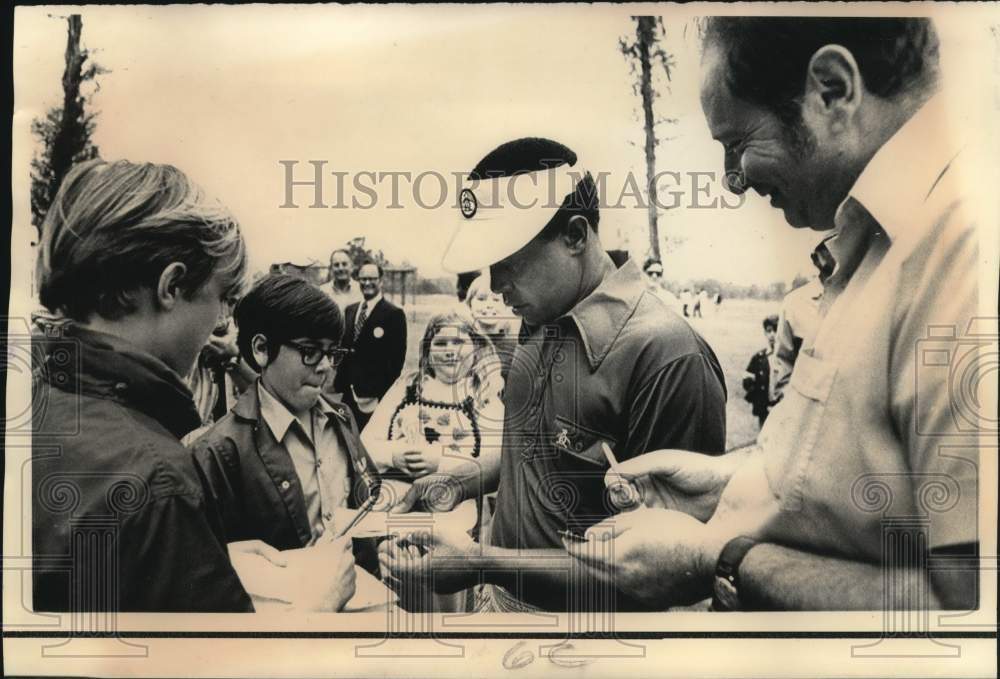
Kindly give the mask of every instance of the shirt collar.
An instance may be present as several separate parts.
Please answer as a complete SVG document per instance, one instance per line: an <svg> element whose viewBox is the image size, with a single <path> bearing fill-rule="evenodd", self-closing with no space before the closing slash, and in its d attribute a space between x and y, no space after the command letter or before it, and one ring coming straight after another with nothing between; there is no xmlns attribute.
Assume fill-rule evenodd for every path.
<svg viewBox="0 0 1000 679"><path fill-rule="evenodd" d="M297 421L303 425L282 403L268 392L259 380L256 385L261 415L277 440L281 441L293 423ZM337 412L321 397L309 412L313 414L323 414L329 416ZM310 430L302 426L303 430L308 438L310 435Z"/></svg>
<svg viewBox="0 0 1000 679"><path fill-rule="evenodd" d="M639 300L646 290L642 272L637 264L631 259L606 277L594 291L575 306L564 318L568 318L575 324L583 342L592 370L596 370L600 365L638 304Z"/></svg>
<svg viewBox="0 0 1000 679"><path fill-rule="evenodd" d="M63 334L54 336L39 336L32 340L40 344L41 351L36 368L41 379L52 380L53 386L75 394L83 393L116 398L139 410L159 422L179 438L200 426L201 421L188 384L164 362L122 338L67 321L63 328ZM67 361L76 362L73 369L60 369L59 365ZM42 365L55 366L43 370Z"/></svg>
<svg viewBox="0 0 1000 679"><path fill-rule="evenodd" d="M380 293L369 301L363 298L360 302L362 307L366 305L369 312L383 299L383 293Z"/></svg>
<svg viewBox="0 0 1000 679"><path fill-rule="evenodd" d="M847 217L846 203L852 198L862 205L891 240L896 240L906 228L912 216L913 207L924 202L961 148L949 134L956 128L949 124L945 95L937 94L924 104L873 156L838 209L835 218L836 227L841 230Z"/></svg>

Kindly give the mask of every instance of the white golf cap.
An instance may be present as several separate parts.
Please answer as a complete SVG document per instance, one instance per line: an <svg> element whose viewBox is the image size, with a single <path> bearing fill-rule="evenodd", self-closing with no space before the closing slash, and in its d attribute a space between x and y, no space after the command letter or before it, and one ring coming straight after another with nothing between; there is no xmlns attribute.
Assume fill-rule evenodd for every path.
<svg viewBox="0 0 1000 679"><path fill-rule="evenodd" d="M577 184L587 173L578 160L573 166L564 164L554 168L496 178L466 179L458 197L458 215L459 223L442 260L444 270L456 273L480 270L513 254L530 242L549 222L558 211L566 197L574 191Z"/></svg>

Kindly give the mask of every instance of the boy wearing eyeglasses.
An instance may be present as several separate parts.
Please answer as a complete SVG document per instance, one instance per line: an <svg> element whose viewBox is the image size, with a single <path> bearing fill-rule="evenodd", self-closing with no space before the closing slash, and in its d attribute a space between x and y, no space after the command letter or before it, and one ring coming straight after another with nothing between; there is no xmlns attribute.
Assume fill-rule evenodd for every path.
<svg viewBox="0 0 1000 679"><path fill-rule="evenodd" d="M257 381L246 390L232 410L193 443L194 456L220 506L228 541L260 540L278 550L301 548L338 534L349 522L347 508L357 508L381 486L374 464L360 440L358 429L348 407L323 398L323 386L331 381L346 351L339 347L344 323L339 308L325 293L305 281L288 275L270 275L261 280L238 304L233 315L238 328L237 345L244 360L260 374ZM375 568L375 554L355 552L360 565Z"/></svg>

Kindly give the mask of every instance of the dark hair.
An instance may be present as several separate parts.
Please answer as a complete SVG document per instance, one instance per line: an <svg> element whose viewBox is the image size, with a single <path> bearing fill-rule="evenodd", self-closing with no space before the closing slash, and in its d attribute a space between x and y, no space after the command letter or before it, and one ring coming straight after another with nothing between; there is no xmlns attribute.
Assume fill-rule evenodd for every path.
<svg viewBox="0 0 1000 679"><path fill-rule="evenodd" d="M481 275L480 270L469 272L464 272L457 274L456 287L456 293L459 301L464 302L470 286L473 281Z"/></svg>
<svg viewBox="0 0 1000 679"><path fill-rule="evenodd" d="M358 266L356 271L355 278L360 274L360 270L365 266L370 265L377 267L379 279L384 276L384 271L382 265L378 262L373 259L366 259Z"/></svg>
<svg viewBox="0 0 1000 679"><path fill-rule="evenodd" d="M778 315L773 314L765 317L762 324L765 331L769 328L773 330L777 330L779 319Z"/></svg>
<svg viewBox="0 0 1000 679"><path fill-rule="evenodd" d="M240 300L234 311L234 319L238 328L237 345L245 361L258 372L262 369L254 360L251 341L255 335L262 334L268 339L268 360L273 360L277 355L283 342L296 338L330 339L340 344L344 323L342 314L336 303L323 292L306 281L287 274L271 274L262 279Z"/></svg>
<svg viewBox="0 0 1000 679"><path fill-rule="evenodd" d="M627 250L618 249L606 250L606 253L610 257L616 268L620 268L629 260L629 254Z"/></svg>
<svg viewBox="0 0 1000 679"><path fill-rule="evenodd" d="M565 165L576 166L577 154L563 144L545 138L527 137L504 143L486 155L470 173L470 179L477 180L491 179L547 170ZM586 218L594 232L598 232L599 218L599 198L595 181L586 168L578 168L586 173L580 180L572 193L565 197L557 212L541 231L538 237L544 240L551 240L563 232L572 217L579 215Z"/></svg>
<svg viewBox="0 0 1000 679"><path fill-rule="evenodd" d="M831 44L839 45L850 51L858 65L865 89L884 99L925 86L936 79L938 63L938 39L931 20L924 18L743 17L710 17L706 24L704 45L722 47L726 66L725 81L733 96L773 111L785 124L792 125L798 121L809 61L818 49Z"/></svg>
<svg viewBox="0 0 1000 679"><path fill-rule="evenodd" d="M653 257L648 257L645 261L642 267L642 271L645 272L653 265L660 265L662 269L662 263L660 259Z"/></svg>
<svg viewBox="0 0 1000 679"><path fill-rule="evenodd" d="M223 293L234 298L243 290L247 258L244 242L235 218L219 203L210 199L176 166L120 161L110 163L97 159L75 165L63 180L43 222L36 271L40 302L48 309L84 322L94 313L113 321L137 310L135 295L140 289L155 289L164 269L173 262L182 262L187 270L178 283L183 294L190 299L216 272L223 277Z"/></svg>

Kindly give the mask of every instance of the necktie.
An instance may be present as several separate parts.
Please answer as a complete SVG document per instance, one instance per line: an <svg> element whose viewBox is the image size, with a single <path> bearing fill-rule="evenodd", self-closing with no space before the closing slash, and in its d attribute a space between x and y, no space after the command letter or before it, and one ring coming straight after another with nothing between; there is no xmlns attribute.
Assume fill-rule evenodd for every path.
<svg viewBox="0 0 1000 679"><path fill-rule="evenodd" d="M367 318L367 302L364 302L359 310L356 320L353 339L356 342L360 335Z"/></svg>

